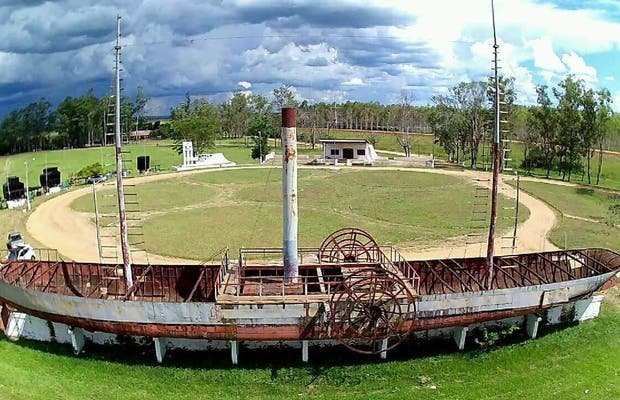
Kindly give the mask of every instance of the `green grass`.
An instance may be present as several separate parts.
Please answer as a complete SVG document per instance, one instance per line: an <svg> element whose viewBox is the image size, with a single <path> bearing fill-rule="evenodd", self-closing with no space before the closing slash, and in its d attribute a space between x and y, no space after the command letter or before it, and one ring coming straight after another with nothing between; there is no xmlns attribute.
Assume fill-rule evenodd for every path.
<svg viewBox="0 0 620 400"><path fill-rule="evenodd" d="M530 182L524 181L520 183L522 189L547 202L559 211L563 216L559 224L550 236L550 240L559 247L606 247L616 250L620 250L620 221L618 216L614 216L610 211L610 205L615 204L620 204L620 193L604 191L590 187L572 187L548 184L540 182ZM587 222L581 219L593 220Z"/></svg>
<svg viewBox="0 0 620 400"><path fill-rule="evenodd" d="M299 241L301 246L318 246L327 235L342 227L357 226L370 232L380 243L411 247L432 244L447 237L456 237L475 231L471 222L472 205L475 190L471 182L459 178L413 171L387 171L369 168L362 171L350 170L301 169L299 175L299 196L300 216ZM278 246L281 242L281 170L274 168L245 170L215 171L138 186L140 207L143 212L146 249L157 254L198 259L204 259L226 245L233 251L241 247ZM85 195L74 202L72 207L78 211L92 212L92 195ZM115 200L111 191L99 191L99 204L115 205ZM501 218L501 227L508 227L511 221ZM529 215L526 209L521 215L522 221ZM512 205L509 200L502 200L502 206ZM447 187L451 196L446 196Z"/></svg>
<svg viewBox="0 0 620 400"><path fill-rule="evenodd" d="M311 349L309 365L301 365L299 351L273 351L241 350L239 367L230 367L229 354L225 352L194 353L170 352L163 366L155 366L152 347L141 349L132 347L122 351L112 352L104 347L87 347L85 354L76 357L71 354L69 345L0 341L0 382L1 398L9 400L87 400L91 399L126 400L149 398L183 400L214 399L436 399L539 399L544 400L601 399L610 400L620 398L620 309L617 289L605 299L600 318L575 326L551 329L542 326L537 340L525 340L522 336L512 338L518 341L487 352L475 350L475 345L470 341L465 352L456 354L452 340L428 343L422 342L402 347L390 353L388 362L379 362L376 357L355 356L340 349L326 350Z"/></svg>
<svg viewBox="0 0 620 400"><path fill-rule="evenodd" d="M28 172L29 186L34 187L39 186L39 177L43 168L57 166L61 172L63 181L67 181L70 176L86 166L97 162L103 165L106 171L115 171L114 147L107 147L100 147L16 154L11 156L0 156L0 181L5 182L7 176L18 176L25 184L26 170L25 162L28 162ZM129 152L123 158L132 161L124 166L136 173L136 158L141 155L149 155L152 169L159 166L162 171L170 171L172 167L182 163L182 157L173 150L171 141L163 140L161 141L145 141L123 146L123 151ZM251 159L251 147L246 147L244 140L220 140L214 149L208 150L213 153L221 152L230 160L239 164L257 164L257 160ZM299 154L317 154L321 151L301 148ZM280 153L279 147L275 147L275 152Z"/></svg>

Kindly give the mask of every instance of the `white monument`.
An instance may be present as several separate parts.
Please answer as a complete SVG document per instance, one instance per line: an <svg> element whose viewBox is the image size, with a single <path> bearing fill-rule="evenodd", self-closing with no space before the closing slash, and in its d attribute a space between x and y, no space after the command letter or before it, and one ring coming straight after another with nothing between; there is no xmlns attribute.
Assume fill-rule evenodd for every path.
<svg viewBox="0 0 620 400"><path fill-rule="evenodd" d="M194 155L193 144L191 141L185 141L182 143L183 165L172 167L177 171L181 171L208 168L229 167L237 165L236 163L229 161L222 153L202 154Z"/></svg>

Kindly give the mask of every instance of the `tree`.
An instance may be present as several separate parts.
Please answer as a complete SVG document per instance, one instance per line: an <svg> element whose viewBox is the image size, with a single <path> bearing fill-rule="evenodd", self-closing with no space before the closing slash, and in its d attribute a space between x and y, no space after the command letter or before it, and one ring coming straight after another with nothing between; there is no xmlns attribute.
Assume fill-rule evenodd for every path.
<svg viewBox="0 0 620 400"><path fill-rule="evenodd" d="M597 94L597 105L595 133L594 137L598 142L599 158L596 181L596 185L599 185L602 171L603 161L603 147L605 142L613 133L618 134L620 126L616 128L615 133L610 129L613 113L611 109L611 103L612 101L610 92L606 89L602 89Z"/></svg>
<svg viewBox="0 0 620 400"><path fill-rule="evenodd" d="M536 88L537 96L537 101L538 107L532 108L528 124L529 129L533 132L534 137L540 141L539 146L542 154L544 167L546 170L546 177L549 178L555 156L556 156L555 148L558 136L557 119L557 112L553 107L549 96L547 86L541 85Z"/></svg>
<svg viewBox="0 0 620 400"><path fill-rule="evenodd" d="M268 144L268 138L275 138L279 136L277 128L273 124L267 116L260 116L255 118L250 126L248 131L254 140L254 145L251 155L253 159L259 159L263 160L265 155L269 153L271 150Z"/></svg>
<svg viewBox="0 0 620 400"><path fill-rule="evenodd" d="M282 85L282 86L273 90L274 101L274 105L279 109L286 107L297 107L298 103L294 92L292 86L288 85Z"/></svg>
<svg viewBox="0 0 620 400"><path fill-rule="evenodd" d="M468 150L470 154L471 166L476 168L479 146L486 133L491 114L486 101L487 85L483 82L462 82L448 90L448 94L434 97L435 109L429 112L428 120L438 143L442 145L452 160L459 162L459 154Z"/></svg>
<svg viewBox="0 0 620 400"><path fill-rule="evenodd" d="M585 148L582 133L583 116L581 112L581 108L584 94L584 85L582 80L575 80L573 76L569 76L562 80L553 91L558 102L557 107L557 116L558 126L560 134L557 141L560 160L558 165L563 179L570 181L572 173L581 169L581 157L585 152Z"/></svg>
<svg viewBox="0 0 620 400"><path fill-rule="evenodd" d="M179 118L171 122L171 136L175 143L174 148L181 155L183 141L191 141L195 152L200 153L207 149L215 146L215 140L220 136L220 124L219 115L217 107L205 101L199 100L194 100L190 105L188 113L183 118Z"/></svg>
<svg viewBox="0 0 620 400"><path fill-rule="evenodd" d="M413 93L409 91L401 91L400 102L396 110L396 118L398 125L398 131L396 134L396 138L400 146L402 147L406 157L411 157L411 145L412 135L409 131L409 128L414 117L414 111L411 105L413 98Z"/></svg>
<svg viewBox="0 0 620 400"><path fill-rule="evenodd" d="M233 96L229 101L225 102L221 105L221 115L222 131L226 137L232 137L236 138L242 136L246 133L252 117L252 110L250 107L250 103L247 95L241 92L235 92Z"/></svg>

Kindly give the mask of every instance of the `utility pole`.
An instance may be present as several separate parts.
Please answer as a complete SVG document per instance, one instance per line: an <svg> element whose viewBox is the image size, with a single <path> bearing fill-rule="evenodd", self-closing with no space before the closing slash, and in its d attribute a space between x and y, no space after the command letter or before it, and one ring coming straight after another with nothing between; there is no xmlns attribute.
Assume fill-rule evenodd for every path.
<svg viewBox="0 0 620 400"><path fill-rule="evenodd" d="M491 0L491 6L493 27L494 51L494 133L492 149L493 153L492 185L491 200L491 207L489 231L487 247L487 255L486 262L488 271L487 280L487 289L491 289L494 275L494 245L497 216L497 205L500 163L500 130L499 95L498 60L498 48L496 32L494 8L494 2Z"/></svg>
<svg viewBox="0 0 620 400"><path fill-rule="evenodd" d="M121 91L120 86L120 63L121 50L120 41L121 34L120 27L121 17L117 14L117 30L115 50L115 147L116 165L117 193L119 213L120 239L122 256L124 268L127 290L133 286L133 276L131 264L129 243L128 238L128 229L126 215L126 210L123 181L123 163L121 145L121 126L120 121L121 117L120 108L120 95Z"/></svg>

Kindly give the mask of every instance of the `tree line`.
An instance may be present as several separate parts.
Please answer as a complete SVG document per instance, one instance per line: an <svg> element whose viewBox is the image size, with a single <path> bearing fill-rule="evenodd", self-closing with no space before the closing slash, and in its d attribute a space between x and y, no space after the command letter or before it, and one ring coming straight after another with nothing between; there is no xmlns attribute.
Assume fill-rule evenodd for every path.
<svg viewBox="0 0 620 400"><path fill-rule="evenodd" d="M148 99L139 88L134 98L123 98L121 103L122 127L127 133L135 126L154 129L154 136L172 139L180 152L181 141L191 140L197 153L213 147L216 139L251 136L262 154L269 150L266 139L279 136L279 109L286 106L298 107L298 126L302 127L300 139L315 144L319 139L333 137L333 129L392 132L406 155L410 155L412 133L433 133L436 143L444 149L450 162L467 163L474 168L479 167L483 144L491 141L494 117L493 107L494 93L493 81L462 82L448 89L444 94L433 96L430 106L414 106L414 92L402 91L398 103L384 105L374 102L312 103L298 99L292 87L285 85L275 89L270 96L237 92L228 100L220 104L213 104L204 99L193 99L187 94L185 99L171 110L171 122L148 124L141 114ZM567 76L553 88L537 86L537 105L518 106L514 78L499 77L502 130L503 138L522 141L524 150L522 168L529 172L541 168L548 177L553 170L569 181L575 173L587 174L588 182L599 183L602 167L602 151L606 143L619 138L620 118L612 113L610 92L606 89L594 90L573 76ZM8 153L107 144L106 129L112 121L108 121L111 98L98 98L90 90L79 98L68 97L53 111L51 104L44 99L12 112L0 123L0 153ZM592 162L598 154L598 163ZM260 157L257 150L254 155Z"/></svg>
<svg viewBox="0 0 620 400"><path fill-rule="evenodd" d="M43 98L24 107L10 112L0 124L0 154L10 154L35 151L82 147L109 144L114 121L113 108L114 99L108 96L100 98L95 95L93 89L89 89L86 93L78 97L66 97L54 110L51 103ZM121 101L121 124L123 132L127 133L135 129L137 116L139 127L145 127L146 121L141 113L148 100L139 87L134 97L123 97Z"/></svg>

